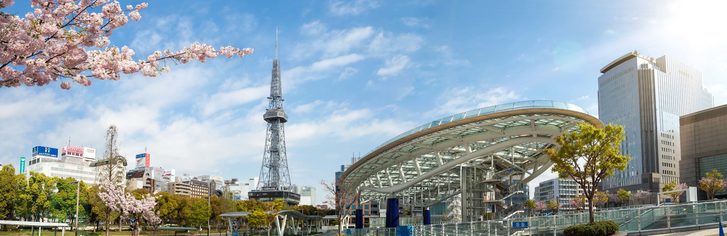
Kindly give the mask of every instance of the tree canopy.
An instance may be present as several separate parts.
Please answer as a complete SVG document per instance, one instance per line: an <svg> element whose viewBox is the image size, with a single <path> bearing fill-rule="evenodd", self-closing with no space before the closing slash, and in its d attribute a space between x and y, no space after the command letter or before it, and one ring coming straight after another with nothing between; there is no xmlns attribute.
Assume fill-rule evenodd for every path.
<svg viewBox="0 0 727 236"><path fill-rule="evenodd" d="M546 149L546 154L550 155L550 160L554 163L553 167L553 171L558 173L559 177L573 179L584 191L583 195L588 201L590 223L594 222L593 209L593 200L596 190L602 181L606 178L613 175L615 170L624 170L630 158L621 154L620 149L621 142L624 140L624 131L622 126L614 125L608 125L602 128L599 128L586 123L579 123L574 131L557 136L555 139L556 146Z"/></svg>

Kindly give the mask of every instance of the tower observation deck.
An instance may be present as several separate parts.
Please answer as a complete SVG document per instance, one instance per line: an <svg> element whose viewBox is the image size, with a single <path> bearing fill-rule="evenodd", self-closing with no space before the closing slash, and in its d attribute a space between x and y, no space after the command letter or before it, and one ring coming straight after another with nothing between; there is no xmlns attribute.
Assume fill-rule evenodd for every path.
<svg viewBox="0 0 727 236"><path fill-rule="evenodd" d="M258 184L255 190L249 192L249 198L261 201L272 201L281 199L291 205L297 205L300 199L300 195L292 191L287 159L285 140L284 124L288 119L283 107L283 103L279 61L277 53L277 33L276 36L276 55L273 63L269 103L263 118L267 123L267 128L265 148Z"/></svg>

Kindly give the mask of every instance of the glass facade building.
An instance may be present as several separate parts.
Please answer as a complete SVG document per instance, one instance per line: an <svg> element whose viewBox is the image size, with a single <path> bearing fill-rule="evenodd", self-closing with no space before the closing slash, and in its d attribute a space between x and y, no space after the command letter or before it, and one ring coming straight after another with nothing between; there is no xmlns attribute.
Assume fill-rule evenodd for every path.
<svg viewBox="0 0 727 236"><path fill-rule="evenodd" d="M622 153L631 157L625 171L619 171L602 183L601 188L608 190L623 188L630 190L658 191L664 184L680 180L679 163L681 156L679 118L683 115L711 107L713 103L713 96L703 87L701 72L666 56L652 58L633 51L606 65L601 71L602 75L598 79L598 97L599 117L604 123L624 125L625 131L625 139L622 144Z"/></svg>

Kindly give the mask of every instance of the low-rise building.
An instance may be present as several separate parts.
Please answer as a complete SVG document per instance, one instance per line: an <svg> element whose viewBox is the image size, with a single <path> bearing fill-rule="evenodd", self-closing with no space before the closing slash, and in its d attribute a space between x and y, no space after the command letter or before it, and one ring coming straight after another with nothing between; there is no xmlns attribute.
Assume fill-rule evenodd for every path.
<svg viewBox="0 0 727 236"><path fill-rule="evenodd" d="M571 200L579 196L583 195L583 190L574 180L565 178L555 178L553 179L547 180L540 183L539 186L536 186L534 192L534 200L539 201L546 202L552 200L556 200L560 205L560 209L566 210L575 209L571 204Z"/></svg>
<svg viewBox="0 0 727 236"><path fill-rule="evenodd" d="M188 196L196 198L208 197L209 193L209 183L195 179L189 180L180 180L173 183L169 183L168 192L179 195Z"/></svg>
<svg viewBox="0 0 727 236"><path fill-rule="evenodd" d="M681 175L681 181L685 183L689 186L698 186L698 181L714 168L727 177L727 105L720 106L685 115L680 117L681 158L679 167ZM706 193L699 191L698 196L699 200L706 200ZM716 196L721 197L727 196L727 192L718 192Z"/></svg>
<svg viewBox="0 0 727 236"><path fill-rule="evenodd" d="M96 160L96 149L87 147L68 146L62 147L61 152L56 148L41 146L37 146L32 149L33 154L30 160L27 164L27 171L32 172L41 173L47 176L63 178L70 177L88 184L96 184L97 168L90 165Z"/></svg>

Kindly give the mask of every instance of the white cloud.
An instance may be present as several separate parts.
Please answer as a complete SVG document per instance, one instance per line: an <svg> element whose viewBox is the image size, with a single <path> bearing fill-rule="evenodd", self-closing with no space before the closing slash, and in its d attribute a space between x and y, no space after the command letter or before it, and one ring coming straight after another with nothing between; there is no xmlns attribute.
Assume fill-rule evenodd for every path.
<svg viewBox="0 0 727 236"><path fill-rule="evenodd" d="M345 80L355 75L358 71L358 70L352 67L346 67L341 73L338 78L340 80Z"/></svg>
<svg viewBox="0 0 727 236"><path fill-rule="evenodd" d="M374 38L369 45L369 50L372 54L381 55L387 55L393 53L408 53L416 51L421 48L425 40L420 36L415 34L407 33L396 35L392 33L388 32L379 32Z"/></svg>
<svg viewBox="0 0 727 236"><path fill-rule="evenodd" d="M410 27L421 28L425 28L425 29L430 27L429 23L429 20L425 18L407 17L406 17L399 18L403 24Z"/></svg>
<svg viewBox="0 0 727 236"><path fill-rule="evenodd" d="M300 33L304 35L311 36L319 35L323 33L327 30L326 26L322 23L320 21L316 20L308 23L303 24L300 29Z"/></svg>
<svg viewBox="0 0 727 236"><path fill-rule="evenodd" d="M451 48L447 45L441 45L443 46L436 47L435 50L439 55L440 61L441 59L441 64L452 66L470 66L470 64L469 60L456 58L454 53L453 53Z"/></svg>
<svg viewBox="0 0 727 236"><path fill-rule="evenodd" d="M440 105L435 108L431 113L433 115L447 115L462 112L473 109L496 105L520 99L519 95L513 91L503 87L497 87L485 90L481 88L467 87L462 87L460 88L454 88L445 90L440 96L439 101Z"/></svg>
<svg viewBox="0 0 727 236"><path fill-rule="evenodd" d="M375 0L364 0L344 1L340 1L336 0L329 3L329 9L333 14L338 16L353 15L357 15L369 10L379 7L379 2Z"/></svg>
<svg viewBox="0 0 727 236"><path fill-rule="evenodd" d="M414 127L415 124L410 122L387 119L375 119L376 114L368 109L356 109L352 110L339 107L328 114L325 114L323 119L294 123L287 126L288 131L286 132L288 143L296 143L296 145L307 145L328 138L335 138L338 140L353 140L367 136L390 137L399 134L409 128Z"/></svg>
<svg viewBox="0 0 727 236"><path fill-rule="evenodd" d="M26 88L17 88L7 89L0 94L0 124L0 136L3 140L0 144L0 164L11 163L17 166L17 157L23 153L29 153L31 147L37 145L32 137L43 134L47 131L43 128L43 124L46 119L58 117L62 117L71 107L71 103L65 99L61 98L52 90L58 87L50 86L53 89L44 89L37 93L30 89Z"/></svg>
<svg viewBox="0 0 727 236"><path fill-rule="evenodd" d="M202 113L206 116L212 115L212 114L221 110L255 101L258 101L266 97L270 92L270 88L268 84L258 86L241 88L229 91L222 91L212 95L202 108Z"/></svg>
<svg viewBox="0 0 727 236"><path fill-rule="evenodd" d="M364 59L364 57L358 54L350 54L346 55L333 58L324 59L313 63L310 67L312 70L319 71L324 71L332 68L337 67L348 65L359 61Z"/></svg>
<svg viewBox="0 0 727 236"><path fill-rule="evenodd" d="M393 57L388 59L387 59L384 66L377 71L377 75L384 77L395 76L397 75L405 69L410 65L410 60L408 56L404 55L397 55Z"/></svg>
<svg viewBox="0 0 727 236"><path fill-rule="evenodd" d="M298 60L303 59L308 59L322 53L324 57L333 57L348 53L365 45L374 33L374 29L368 26L337 30L326 30L325 24L315 21L301 26L300 31L308 37L298 43L290 54L293 58ZM307 34L303 32L318 32Z"/></svg>

